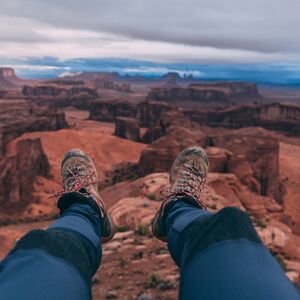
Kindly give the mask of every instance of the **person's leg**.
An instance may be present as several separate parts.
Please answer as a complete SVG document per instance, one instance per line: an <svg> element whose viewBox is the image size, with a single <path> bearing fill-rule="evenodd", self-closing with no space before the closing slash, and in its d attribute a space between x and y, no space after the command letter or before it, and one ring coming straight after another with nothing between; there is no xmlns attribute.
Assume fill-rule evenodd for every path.
<svg viewBox="0 0 300 300"><path fill-rule="evenodd" d="M98 191L98 180L95 167L90 158L80 150L72 150L67 153L62 163L62 174L64 191L60 193L61 197L58 202L61 215L47 230L33 230L20 239L8 255L0 264L0 298L11 300L23 299L27 300L48 299L55 300L76 299L80 300L91 299L91 279L98 268L101 260L101 244L110 240L114 234L114 226L106 210Z"/></svg>
<svg viewBox="0 0 300 300"><path fill-rule="evenodd" d="M4 260L0 263L0 295L5 299L91 299L91 279L98 268L101 260L101 225L99 214L92 209L88 204L79 204L74 203L46 230L33 230L20 239Z"/></svg>
<svg viewBox="0 0 300 300"><path fill-rule="evenodd" d="M298 291L285 275L282 269L262 243L255 230L247 214L236 208L231 207L225 208L217 213L213 214L195 207L187 203L183 201L174 202L168 208L165 224L168 232L168 246L172 257L180 268L181 275L180 290L180 299L204 299L217 300L222 299L229 300L241 299L246 300L254 299L258 300L277 299L300 299Z"/></svg>
<svg viewBox="0 0 300 300"><path fill-rule="evenodd" d="M214 214L207 211L201 196L208 172L208 158L205 152L201 147L194 146L185 149L179 154L172 166L170 174L170 187L166 190L164 199L152 222L152 231L155 237L168 243L171 256L180 268L181 275L180 290L180 299L187 300L195 299L212 300L236 300L240 299L247 300L271 300L300 299L298 292L285 275L282 269L262 243L255 230L247 214L236 208L230 207L225 208Z"/></svg>

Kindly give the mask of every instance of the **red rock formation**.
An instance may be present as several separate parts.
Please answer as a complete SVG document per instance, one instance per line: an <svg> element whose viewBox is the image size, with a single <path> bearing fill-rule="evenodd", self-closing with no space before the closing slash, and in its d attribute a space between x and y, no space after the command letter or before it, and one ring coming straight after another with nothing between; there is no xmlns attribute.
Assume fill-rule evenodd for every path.
<svg viewBox="0 0 300 300"><path fill-rule="evenodd" d="M18 89L7 89L5 90L0 90L0 99L21 99L22 97L21 91Z"/></svg>
<svg viewBox="0 0 300 300"><path fill-rule="evenodd" d="M114 122L116 119L116 117L131 117L135 118L137 110L136 109L136 105L130 102L119 99L113 99L111 100L99 100L93 101L90 107L90 119L99 121L110 122Z"/></svg>
<svg viewBox="0 0 300 300"><path fill-rule="evenodd" d="M149 93L147 97L148 99L168 101L174 101L178 102L183 101L216 102L221 102L230 103L231 98L251 96L251 97L255 97L259 96L256 84L244 82L217 82L213 83L190 84L187 88L174 86L166 87L153 88Z"/></svg>
<svg viewBox="0 0 300 300"><path fill-rule="evenodd" d="M137 120L133 118L121 117L117 117L116 120L115 135L122 138L128 139L134 141L139 141L140 139L140 129Z"/></svg>
<svg viewBox="0 0 300 300"><path fill-rule="evenodd" d="M64 113L58 112L53 109L38 107L26 101L22 100L1 100L0 103L0 159L5 153L5 145L10 141L21 135L26 132L36 131L55 130L67 127Z"/></svg>
<svg viewBox="0 0 300 300"><path fill-rule="evenodd" d="M146 131L144 135L142 136L141 141L144 143L149 144L157 140L161 137L162 137L164 133L162 127L160 126L157 126L153 127L149 127Z"/></svg>
<svg viewBox="0 0 300 300"><path fill-rule="evenodd" d="M80 95L81 94L86 94L90 96L91 97L97 97L97 93L94 89L84 86L70 85L72 86L65 85L63 86L55 84L50 83L48 84L41 84L36 86L32 86L26 85L23 87L22 92L25 97L33 98L34 97L55 97L68 98Z"/></svg>
<svg viewBox="0 0 300 300"><path fill-rule="evenodd" d="M225 93L225 95L232 96L238 96L242 95L247 96L257 96L258 94L258 89L256 84L248 82L225 82L219 81L221 82L205 83L200 83L190 84L189 86L190 88L194 88L198 90L209 90L220 91Z"/></svg>
<svg viewBox="0 0 300 300"><path fill-rule="evenodd" d="M126 83L127 82L121 83L116 83L112 80L103 78L99 78L94 81L95 88L99 88L113 90L114 90L122 92L127 92L127 93L131 92L131 89L130 84Z"/></svg>
<svg viewBox="0 0 300 300"><path fill-rule="evenodd" d="M280 200L279 185L279 142L274 136L267 131L261 128L244 128L213 138L215 146L222 148L227 149L233 153L228 162L227 167L227 172L236 174L243 184L247 185L251 190L256 192L263 196L269 196L274 198L279 201Z"/></svg>
<svg viewBox="0 0 300 300"><path fill-rule="evenodd" d="M0 99L5 98L5 97L7 93L7 91L2 89L1 91L0 89Z"/></svg>
<svg viewBox="0 0 300 300"><path fill-rule="evenodd" d="M0 68L0 88L4 88L4 89L8 88L12 88L16 87L21 84L22 80L18 78L15 74L15 73L14 69L10 68Z"/></svg>
<svg viewBox="0 0 300 300"><path fill-rule="evenodd" d="M140 122L141 127L149 127L153 126L158 125L159 121L160 120L163 113L171 109L171 106L166 103L162 102L152 101L142 101L137 107L137 118Z"/></svg>
<svg viewBox="0 0 300 300"><path fill-rule="evenodd" d="M64 77L63 80L66 81L75 81L73 80L88 82L92 82L98 79L113 80L117 79L119 75L117 72L80 72L80 74L69 76Z"/></svg>
<svg viewBox="0 0 300 300"><path fill-rule="evenodd" d="M177 81L180 80L180 75L176 72L170 72L165 75L161 78L165 80L165 84L164 87L166 88L179 87L179 83L178 85Z"/></svg>
<svg viewBox="0 0 300 300"><path fill-rule="evenodd" d="M5 158L0 161L0 209L18 209L23 208L26 204L32 201L31 195L32 193L34 179L37 175L48 176L49 174L49 163L42 147L40 139L24 139L26 140L21 140L17 143L15 153Z"/></svg>
<svg viewBox="0 0 300 300"><path fill-rule="evenodd" d="M194 128L199 129L199 125L192 121L189 117L185 115L184 111L182 109L177 107L167 111L162 114L161 117L160 124L164 131L172 125L181 126L185 128L196 129Z"/></svg>
<svg viewBox="0 0 300 300"><path fill-rule="evenodd" d="M187 88L175 87L168 88L164 87L160 87L158 88L154 88L148 93L147 99L159 101L165 101L169 102L176 101L176 102L189 101L210 102L215 101L228 102L228 100L225 93L221 91L210 89L203 90L190 87Z"/></svg>
<svg viewBox="0 0 300 300"><path fill-rule="evenodd" d="M131 88L129 83L121 81L120 78L119 74L115 72L83 72L77 75L68 77L64 77L61 81L68 82L75 81L73 80L85 82L90 84L97 89L103 89L114 90L127 93L131 92Z"/></svg>
<svg viewBox="0 0 300 300"><path fill-rule="evenodd" d="M209 168L210 172L224 173L228 173L228 166L233 153L223 148L211 147L210 147L206 149L209 159Z"/></svg>
<svg viewBox="0 0 300 300"><path fill-rule="evenodd" d="M171 166L174 159L177 155L180 150L182 150L179 143L172 137L168 137L164 136L159 139L147 147L142 151L139 163L139 175L144 175L157 172L165 172L170 169Z"/></svg>
<svg viewBox="0 0 300 300"><path fill-rule="evenodd" d="M195 144L199 145L204 146L206 141L206 137L200 129L192 131L190 129L178 126L170 126L166 132L166 135L160 138L148 146L142 151L139 163L139 174L143 175L156 172L164 172L169 171L173 161L181 150L188 146Z"/></svg>
<svg viewBox="0 0 300 300"><path fill-rule="evenodd" d="M300 106L295 104L275 103L270 104L250 104L233 106L229 108L220 110L185 110L185 114L191 118L192 120L201 125L205 125L215 127L237 128L254 126L258 126L273 130L285 131L292 135L300 135Z"/></svg>
<svg viewBox="0 0 300 300"><path fill-rule="evenodd" d="M237 130L232 132L214 136L206 136L200 129L196 127L191 130L190 127L170 126L166 131L166 135L154 142L144 149L141 155L139 166L140 174L148 174L154 172L159 172L168 171L174 159L183 148L194 144L204 146L213 144L216 148L208 148L208 152L211 162L211 171L236 174L243 184L247 185L251 190L263 196L268 196L273 197L280 202L279 179L279 141L265 130L260 128L248 128Z"/></svg>

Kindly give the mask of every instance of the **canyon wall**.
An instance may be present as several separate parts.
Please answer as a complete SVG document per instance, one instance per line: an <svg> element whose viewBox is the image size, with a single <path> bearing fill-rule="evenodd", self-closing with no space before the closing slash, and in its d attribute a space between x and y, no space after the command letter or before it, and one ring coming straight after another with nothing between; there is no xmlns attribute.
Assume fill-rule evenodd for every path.
<svg viewBox="0 0 300 300"><path fill-rule="evenodd" d="M46 107L39 107L25 100L0 100L0 158L5 155L5 145L10 141L16 138L26 132L52 130L56 130L68 127L67 126L64 113L56 111L55 109L50 109Z"/></svg>
<svg viewBox="0 0 300 300"><path fill-rule="evenodd" d="M186 87L173 86L157 87L152 89L149 93L147 97L148 99L161 101L174 102L186 101L211 102L219 102L230 103L230 101L237 97L259 97L258 90L256 84L252 83L242 82L217 82L215 83L203 83L191 84Z"/></svg>
<svg viewBox="0 0 300 300"><path fill-rule="evenodd" d="M42 147L40 139L25 139L17 142L14 153L0 160L0 210L21 210L27 203L32 203L33 199L32 198L33 184L35 177L39 175L44 176L48 176L50 167L46 156Z"/></svg>

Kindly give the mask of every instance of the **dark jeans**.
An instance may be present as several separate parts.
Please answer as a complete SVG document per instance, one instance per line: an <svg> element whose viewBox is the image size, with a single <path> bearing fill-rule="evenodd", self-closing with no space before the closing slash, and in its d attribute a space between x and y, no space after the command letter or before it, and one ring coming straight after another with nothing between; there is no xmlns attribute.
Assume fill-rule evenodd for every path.
<svg viewBox="0 0 300 300"><path fill-rule="evenodd" d="M211 214L180 201L175 203L169 211L166 223L169 234L168 246L173 259L181 268L180 299L205 299L209 300L218 299L258 299L300 299L299 295L293 285L286 277L280 267L260 241L247 215L235 208L226 208L215 214ZM101 245L100 241L101 227L99 216L90 205L81 203L74 203L63 212L62 216L46 230L35 230L30 232L23 237L5 259L0 263L0 299L11 300L23 299L28 300L42 299L46 300L75 299L82 300L91 298L91 278L99 267L101 259Z"/></svg>
<svg viewBox="0 0 300 300"><path fill-rule="evenodd" d="M218 300L222 299L227 300L271 300L300 299L298 291L286 276L281 267L262 243L255 230L247 214L234 207L227 207L215 214L195 208L183 202L175 202L169 211L166 223L168 230L168 243L170 254L180 269L181 276L180 287L180 299L188 300L193 299Z"/></svg>

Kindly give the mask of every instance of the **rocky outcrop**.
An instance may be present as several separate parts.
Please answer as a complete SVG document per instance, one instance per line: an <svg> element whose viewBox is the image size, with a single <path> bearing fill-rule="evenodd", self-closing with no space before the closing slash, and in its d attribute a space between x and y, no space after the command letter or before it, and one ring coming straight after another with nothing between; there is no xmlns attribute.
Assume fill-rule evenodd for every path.
<svg viewBox="0 0 300 300"><path fill-rule="evenodd" d="M0 161L0 208L3 209L12 209L11 210L23 208L26 204L32 201L31 197L34 179L38 175L45 176L49 176L49 163L42 147L40 139L25 139L17 142L16 146L15 153L5 158Z"/></svg>
<svg viewBox="0 0 300 300"><path fill-rule="evenodd" d="M41 97L45 96L50 97L59 97L63 98L68 97L68 98L76 96L83 93L88 95L92 97L96 97L97 95L96 91L95 90L88 87L82 86L62 86L54 84L49 84L45 85L41 85L33 86L25 85L22 90L23 95L26 97Z"/></svg>
<svg viewBox="0 0 300 300"><path fill-rule="evenodd" d="M22 99L22 95L20 90L18 89L1 89L0 92L0 99L4 99L8 100L9 99Z"/></svg>
<svg viewBox="0 0 300 300"><path fill-rule="evenodd" d="M152 101L144 101L138 104L137 104L120 99L115 99L113 100L99 100L93 101L90 107L90 119L99 121L108 122L119 122L116 118L122 117L136 119L136 126L149 128L148 132L142 140L146 142L151 142L155 140L160 137L165 130L164 127L165 127L162 121L163 114L171 109L169 105L165 103ZM133 124L133 120L131 120L131 124ZM125 135L121 133L122 137ZM120 126L117 123L116 126ZM182 116L186 118L183 114ZM123 119L124 124L125 119Z"/></svg>
<svg viewBox="0 0 300 300"><path fill-rule="evenodd" d="M67 77L65 77L62 79L64 82L68 82L76 80L76 81L80 81L85 82L91 84L94 88L99 89L104 89L113 90L121 92L125 92L127 93L131 92L131 88L129 83L123 81L121 76L118 73L114 72L82 72L79 74Z"/></svg>
<svg viewBox="0 0 300 300"><path fill-rule="evenodd" d="M164 172L169 170L173 161L179 152L184 148L191 145L210 146L207 150L210 159L212 172L233 173L251 190L259 195L272 197L280 202L281 197L279 187L279 141L263 128L247 128L210 136L206 134L198 128L182 127L173 125L166 129L166 134L145 148L142 153L139 164L139 170L140 174L148 174L154 172Z"/></svg>
<svg viewBox="0 0 300 300"><path fill-rule="evenodd" d="M115 131L115 135L122 138L128 139L134 141L139 141L140 139L140 129L138 123L138 122L135 118L117 117L116 120Z"/></svg>
<svg viewBox="0 0 300 300"><path fill-rule="evenodd" d="M156 122L156 125L148 128L141 140L145 143L151 143L155 141L161 137L167 134L174 132L174 128L187 128L195 132L199 132L200 127L189 119L183 112L183 110L179 108L174 108L170 109L168 106L168 109L160 113L160 120ZM172 130L168 130L168 129L173 126ZM184 135L180 137L184 140Z"/></svg>
<svg viewBox="0 0 300 300"><path fill-rule="evenodd" d="M178 87L174 86L168 87L163 87L153 88L149 93L147 97L149 99L161 101L161 100L169 102L176 101L176 102L185 101L212 102L220 102L229 103L233 98L238 97L247 96L245 97L254 96L259 96L256 84L244 82L217 82L215 83L211 83L191 84L187 87Z"/></svg>
<svg viewBox="0 0 300 300"><path fill-rule="evenodd" d="M7 93L7 91L2 89L0 91L0 99L5 98L5 97Z"/></svg>
<svg viewBox="0 0 300 300"><path fill-rule="evenodd" d="M164 87L169 88L175 87L179 87L179 84L176 82L179 81L181 79L179 73L175 72L170 72L163 76L162 75L162 79L166 82L165 83Z"/></svg>
<svg viewBox="0 0 300 300"><path fill-rule="evenodd" d="M258 89L256 84L255 83L245 82L225 82L219 81L221 82L203 83L198 83L190 84L189 87L192 88L199 90L209 90L220 91L224 93L225 95L233 97L242 95L245 96L258 96Z"/></svg>
<svg viewBox="0 0 300 300"><path fill-rule="evenodd" d="M178 142L172 137L168 137L164 136L159 139L144 149L141 154L140 160L138 165L139 167L139 174L140 176L156 172L165 172L169 170L171 166L174 159L182 148Z"/></svg>
<svg viewBox="0 0 300 300"><path fill-rule="evenodd" d="M166 103L162 102L152 101L142 101L137 107L137 113L136 117L140 122L141 127L151 127L157 125L159 122L163 113L171 109L171 106Z"/></svg>
<svg viewBox="0 0 300 300"><path fill-rule="evenodd" d="M267 131L261 128L244 128L210 138L215 146L229 150L232 154L226 165L226 170L227 172L236 174L243 184L247 185L250 190L254 191L263 196L271 196L280 202L279 181L279 140Z"/></svg>
<svg viewBox="0 0 300 300"><path fill-rule="evenodd" d="M130 102L119 99L113 99L111 100L99 100L93 101L90 107L90 119L99 121L108 122L115 122L117 117L126 117L135 118L137 113L136 105Z"/></svg>
<svg viewBox="0 0 300 300"><path fill-rule="evenodd" d="M206 137L201 130L195 131L190 130L190 129L178 126L172 126L167 129L165 137L163 136L148 146L142 151L139 163L139 174L143 175L156 172L165 172L169 170L174 160L180 151L186 147L195 144L199 145L204 146L206 141Z"/></svg>
<svg viewBox="0 0 300 300"><path fill-rule="evenodd" d="M184 110L178 107L176 107L172 109L165 112L161 115L161 119L159 123L162 127L164 131L172 125L179 126L186 128L195 129L199 129L199 125L191 120L188 116L185 115Z"/></svg>
<svg viewBox="0 0 300 300"><path fill-rule="evenodd" d="M14 88L21 84L22 80L17 77L13 68L4 68L0 68L0 89Z"/></svg>
<svg viewBox="0 0 300 300"><path fill-rule="evenodd" d="M164 135L164 131L162 126L156 126L154 127L149 127L144 134L141 139L142 142L148 144L149 144L157 140Z"/></svg>
<svg viewBox="0 0 300 300"><path fill-rule="evenodd" d="M210 102L215 101L227 102L228 101L224 92L220 91L212 90L209 89L205 90L201 90L193 88L187 87L189 88L173 87L170 88L166 87L157 87L159 88L154 88L148 93L147 99L159 101L175 102L188 101Z"/></svg>
<svg viewBox="0 0 300 300"><path fill-rule="evenodd" d="M232 106L230 108L218 110L185 110L185 114L195 122L201 125L205 125L213 127L240 128L244 127L257 126L272 130L284 131L292 135L300 135L300 105L281 103L273 103L269 104L252 104Z"/></svg>
<svg viewBox="0 0 300 300"><path fill-rule="evenodd" d="M103 78L96 78L94 82L94 86L97 88L113 90L121 92L125 92L127 93L131 92L131 88L129 83L123 82L117 83L112 80Z"/></svg>
<svg viewBox="0 0 300 300"><path fill-rule="evenodd" d="M79 109L88 109L92 100L96 99L98 95L97 91L91 87L76 83L77 82L70 82L73 84L67 84L58 81L57 83L50 82L45 84L35 85L25 85L22 90L23 97L35 103L40 106L57 107L64 107L71 106L75 107Z"/></svg>
<svg viewBox="0 0 300 300"><path fill-rule="evenodd" d="M211 147L210 147L206 149L207 154L209 158L209 168L210 172L224 173L228 173L228 166L233 153L223 148Z"/></svg>
<svg viewBox="0 0 300 300"><path fill-rule="evenodd" d="M26 132L39 131L52 130L56 130L67 127L64 113L59 112L53 109L49 109L45 107L38 107L26 101L22 100L1 100L0 103L0 158L5 155L5 145L10 141L16 138Z"/></svg>

